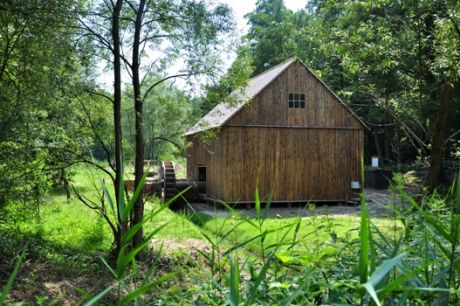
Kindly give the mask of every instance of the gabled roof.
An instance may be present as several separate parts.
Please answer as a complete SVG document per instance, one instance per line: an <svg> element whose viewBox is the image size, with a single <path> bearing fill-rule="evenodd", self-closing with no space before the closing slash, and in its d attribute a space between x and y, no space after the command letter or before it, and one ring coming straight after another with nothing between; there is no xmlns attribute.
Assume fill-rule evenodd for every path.
<svg viewBox="0 0 460 306"><path fill-rule="evenodd" d="M189 135L215 128L220 127L242 108L244 105L258 94L296 60L295 58L291 58L250 79L246 87L242 89L232 92L229 97L230 102L223 102L214 107L213 109L202 118L191 128L187 131L185 135Z"/></svg>
<svg viewBox="0 0 460 306"><path fill-rule="evenodd" d="M292 64L298 61L319 81L324 85L353 116L362 124L365 129L369 129L365 123L339 98L326 84L301 62L297 58L293 57L250 79L246 87L235 91L230 94L228 100L232 102L225 101L217 105L184 134L186 135L190 135L212 129L221 127L249 101L257 95Z"/></svg>

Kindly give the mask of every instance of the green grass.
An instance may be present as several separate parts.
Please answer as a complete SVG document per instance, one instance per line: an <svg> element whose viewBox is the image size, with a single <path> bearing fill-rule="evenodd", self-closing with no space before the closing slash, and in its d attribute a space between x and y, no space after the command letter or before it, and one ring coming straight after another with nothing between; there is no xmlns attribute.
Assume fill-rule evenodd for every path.
<svg viewBox="0 0 460 306"><path fill-rule="evenodd" d="M68 201L63 191L58 189L53 191L49 196L45 204L40 207L40 229L43 239L61 248L68 248L90 253L96 251L109 251L112 243L112 236L109 228L101 216L74 197ZM293 226L300 221L300 227L298 233L298 251L311 252L334 240L353 241L358 239L359 231L359 216L316 216L303 218L296 217L290 218L269 217L264 221L263 229L269 232L265 239L265 245L279 243L283 238L286 243L293 239L294 232ZM231 243L238 243L255 236L259 234L258 229L246 222L242 222L238 217L226 218L219 217L206 220L200 224L191 222L190 216L175 213L169 210L164 210L150 223L145 226L145 232L149 233L163 224L168 223L155 237L155 239L171 239L180 240L192 238L197 239L203 239L201 229L218 236L219 227L226 231L239 224L229 237ZM98 170L84 166L79 166L72 169L75 174L72 179L72 183L78 191L91 200L98 202L103 178L111 191L109 179ZM389 233L393 231L394 221L380 218L374 221L383 232ZM160 203L158 199L150 198L146 205L146 214L151 210L159 207ZM255 240L246 245L251 251L260 251L259 242ZM24 222L18 227L24 230L32 225L28 222Z"/></svg>
<svg viewBox="0 0 460 306"><path fill-rule="evenodd" d="M106 251L110 249L112 241L111 233L103 218L94 211L86 206L74 197L68 202L64 192L60 190L56 190L50 195L46 204L42 206L40 213L43 235L44 240L53 241L63 247L72 248L76 248L87 251L105 250ZM169 210L163 210L152 222L147 224L145 228L146 234L167 222L169 224L156 235L156 239L165 239L172 238L180 240L190 238L200 238L202 237L197 226L190 222L186 216L175 213ZM98 202L103 178L108 186L109 191L113 191L109 183L109 178L103 175L100 171L84 167L75 167L74 170L77 174L73 177L72 182L78 191L91 200ZM155 198L150 198L146 205L146 213L154 208L158 208L160 204L159 200Z"/></svg>
<svg viewBox="0 0 460 306"><path fill-rule="evenodd" d="M112 242L111 232L101 217L97 215L95 211L85 206L78 200L73 198L68 202L63 191L57 190L50 195L46 205L43 205L40 212L43 238L48 241L52 241L62 247L73 248L88 251L109 250ZM294 231L293 226L300 221L300 227L298 233L298 250L310 252L334 240L353 241L359 239L359 216L313 216L315 217L268 218L264 221L263 229L269 231L265 239L266 246L280 242L283 238L285 242L293 240ZM229 237L232 242L237 243L258 235L259 231L247 222L242 222L238 217L226 218L220 217L207 220L199 226L190 221L190 216L175 213L169 210L164 210L150 223L146 225L144 232L148 233L167 222L169 224L157 234L155 239L172 239L181 240L190 238L202 239L201 230L205 229L208 233L219 234L218 229L228 230L240 223ZM77 190L90 199L97 201L103 178L108 185L109 180L97 170L81 166L74 168L75 174L72 181ZM393 232L395 224L393 220L380 218L373 221L385 233ZM146 213L160 205L159 199L150 198L146 205ZM251 250L260 251L258 241L253 241L247 245Z"/></svg>
<svg viewBox="0 0 460 306"><path fill-rule="evenodd" d="M170 240L165 244L169 250L163 254L151 253L160 262L153 278L180 273L173 280L160 286L153 294L156 299L178 303L197 301L207 304L223 304L232 300L235 304L246 299L260 304L282 301L298 304L369 304L371 295L375 303L392 296L396 299L431 301L447 301L445 293L450 292L449 300L458 302L457 292L448 288L458 288L457 255L459 231L460 183L457 184L456 197L429 200L430 211L422 211L411 197L400 191L417 210L408 210L398 217L370 219L352 215L311 214L307 217L290 217L268 216L256 201L256 217L233 216L212 218L201 214L179 214L167 209L163 210L144 226L145 236L162 227L154 237L155 245L161 245L163 240ZM26 261L33 263L28 267L46 266L46 275L40 270L19 271L17 281L30 289L32 300L38 289L47 296L46 289L41 284L50 276L56 283L64 279L77 284L75 277L80 275L104 277L110 283L111 277L101 262L100 256L107 258L112 246L112 236L107 224L95 211L87 207L74 197L68 201L63 190L57 189L49 194L45 202L39 206L38 215L26 215L20 204L8 208L12 213L23 216L15 221L0 222L0 259L14 257L28 244ZM96 203L100 200L102 180L106 181L107 189L112 190L109 180L96 170L80 166L74 168L73 184L82 195ZM146 207L145 216L161 207L159 199L149 198ZM189 249L191 244L173 243L192 238L202 240L197 243L199 250ZM417 289L406 296L394 295L402 285ZM91 287L93 282L89 282L85 288ZM101 288L92 292L100 292L106 287ZM428 293L424 288L431 288Z"/></svg>
<svg viewBox="0 0 460 306"><path fill-rule="evenodd" d="M190 239L198 239L207 245L213 245L214 254L222 254L226 259L213 259L207 254L194 251L192 258L188 249L165 253L170 266L174 266L174 270L183 268L182 279L186 284L171 287L165 286L158 294L159 299L164 293L174 301L202 291L200 287L208 285L215 289L212 281L207 278L224 277L227 271L233 269L234 285L241 267L243 284L246 265L253 264L257 267L270 265L270 277L267 286L272 282L284 286L290 282L291 277L302 279L305 271L310 271L312 280L328 283L320 286L329 286L328 280L338 280L338 288L359 286L357 271L360 243L359 235L360 217L343 215L338 216L318 215L313 214L308 217L294 217L284 218L277 216L263 218L264 212L261 208L256 215L260 218L247 218L240 216L210 218L199 214L178 214L166 208L144 227L145 236L166 224L154 237L155 245L161 245L164 240L175 242ZM64 190L56 189L49 194L45 202L40 206L39 218L18 222L13 232L24 237L16 240L16 245L22 245L29 240L30 256L40 262L45 262L49 267L49 273L71 279L74 275L98 272L102 275L107 272L99 258L101 254L104 258L112 248L112 234L104 219L93 210L87 207L74 197L67 201ZM101 189L103 179L113 198L113 189L108 178L99 170L82 166L73 167L74 175L71 182L81 194L96 203L100 202ZM372 221L386 237L398 237L401 233L401 226L399 220L379 218ZM160 202L155 198L149 198L146 207L145 215L159 208ZM0 223L0 243L4 238L1 234L9 229L2 228ZM267 256L277 246L275 257ZM208 270L217 269L212 277ZM189 245L178 243L178 247ZM229 262L234 264L226 267ZM245 290L243 285L239 290ZM174 294L167 294L176 290ZM173 260L176 255L177 261Z"/></svg>
<svg viewBox="0 0 460 306"><path fill-rule="evenodd" d="M293 241L295 231L294 230L295 225L300 221L300 226L297 235L298 244L296 248L299 251L310 253L325 245L338 241L358 241L359 237L359 228L360 216L315 216L317 217L271 218L267 218L264 222L262 229L268 231L265 241L265 245L272 245L283 242L286 243ZM226 231L239 224L229 237L233 242L242 242L259 234L259 230L250 224L237 218L215 218L208 221L204 226L208 230L216 234L221 227ZM398 225L395 229L395 224L393 220L380 218L374 222L382 231L388 234L401 231ZM255 251L260 252L260 245L257 239L246 246ZM254 222L256 219L249 219Z"/></svg>
<svg viewBox="0 0 460 306"><path fill-rule="evenodd" d="M202 239L201 231L198 226L191 222L189 216L185 214L176 213L167 209L163 210L153 222L147 224L145 228L146 234L158 227L166 223L169 223L155 236L157 240L158 239L171 239L182 240L192 238L198 239ZM148 211L159 207L160 203L159 199L155 198L150 200L146 207Z"/></svg>

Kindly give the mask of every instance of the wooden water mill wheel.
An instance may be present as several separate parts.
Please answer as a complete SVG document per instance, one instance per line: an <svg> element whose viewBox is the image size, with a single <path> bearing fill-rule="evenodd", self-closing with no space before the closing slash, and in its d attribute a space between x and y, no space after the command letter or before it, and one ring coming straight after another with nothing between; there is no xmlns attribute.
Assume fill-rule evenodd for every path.
<svg viewBox="0 0 460 306"><path fill-rule="evenodd" d="M176 177L174 167L174 163L170 161L162 161L160 169L160 177L162 180L162 188L161 195L163 202L165 202L176 195L177 191L176 184Z"/></svg>

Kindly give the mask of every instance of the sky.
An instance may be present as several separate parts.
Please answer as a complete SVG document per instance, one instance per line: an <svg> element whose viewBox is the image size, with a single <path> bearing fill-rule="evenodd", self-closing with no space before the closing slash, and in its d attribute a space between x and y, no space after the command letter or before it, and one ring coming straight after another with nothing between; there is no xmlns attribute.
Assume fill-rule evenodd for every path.
<svg viewBox="0 0 460 306"><path fill-rule="evenodd" d="M234 15L238 30L237 34L241 36L247 33L248 30L247 21L244 16L255 9L257 0L216 0L216 2L228 4L233 10ZM98 66L99 76L97 79L98 84L111 93L113 90L113 77L111 71L104 71L105 63L100 63ZM285 6L289 9L296 11L305 7L308 1L309 0L284 0ZM235 55L226 53L221 56L225 64L226 68L230 67ZM175 85L181 88L186 86L186 82L178 79ZM171 71L175 71L180 70L180 63L171 67ZM123 78L126 82L127 77L125 74Z"/></svg>

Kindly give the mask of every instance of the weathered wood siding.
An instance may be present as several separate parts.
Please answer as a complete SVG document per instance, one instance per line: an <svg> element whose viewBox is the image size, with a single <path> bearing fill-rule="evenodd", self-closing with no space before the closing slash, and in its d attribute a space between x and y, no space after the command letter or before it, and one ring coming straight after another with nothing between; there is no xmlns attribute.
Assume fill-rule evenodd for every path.
<svg viewBox="0 0 460 306"><path fill-rule="evenodd" d="M360 159L363 149L363 130L350 130L278 128L255 128L223 127L216 140L208 150L213 153L207 153L200 144L198 139L193 140L193 145L189 148L188 157L189 164L188 172L191 178L197 178L197 165L207 164L207 193L215 197L229 202L244 201L253 201L256 182L258 181L261 198L273 190L273 199L277 201L340 200L348 200L354 197L351 188L351 180L360 181Z"/></svg>
<svg viewBox="0 0 460 306"><path fill-rule="evenodd" d="M260 196L265 197L273 190L273 201L336 201L349 200L355 196L351 188L351 181L360 181L360 161L363 155L363 141L364 127L336 97L301 64L297 62L292 65L227 122L220 130L214 142L206 149L200 144L199 134L188 137L187 170L189 179L197 179L199 165L207 165L207 175L206 190L209 195L230 202L253 201L256 182L258 181ZM305 93L305 108L288 108L288 92Z"/></svg>
<svg viewBox="0 0 460 306"><path fill-rule="evenodd" d="M363 129L362 125L328 89L300 63L296 62L287 68L284 72L227 122L226 125L253 125L286 126L327 127L342 127ZM300 109L288 108L288 92L305 93L306 105L305 109Z"/></svg>

